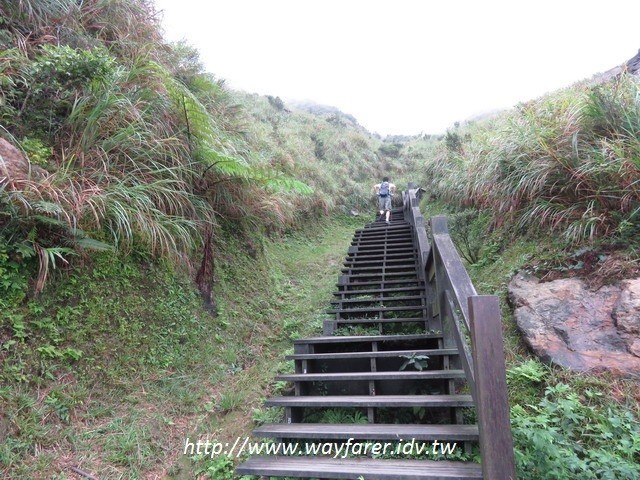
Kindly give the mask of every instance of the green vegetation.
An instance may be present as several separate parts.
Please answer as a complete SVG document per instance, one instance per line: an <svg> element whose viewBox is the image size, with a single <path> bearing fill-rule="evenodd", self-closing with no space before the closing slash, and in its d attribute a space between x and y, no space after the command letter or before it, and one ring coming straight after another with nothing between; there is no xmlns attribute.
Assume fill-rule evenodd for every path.
<svg viewBox="0 0 640 480"><path fill-rule="evenodd" d="M617 83L595 87L579 86L545 97L489 120L452 130L440 143L427 145L435 154L425 160L427 175L423 183L427 192L421 205L427 216L448 214L451 233L480 294L496 294L501 298L507 360L510 403L518 473L521 479L610 478L637 478L640 461L637 399L640 392L636 381L602 374L577 374L555 367L548 367L531 358L517 330L507 298L507 284L516 270L525 269L541 275L588 275L591 283L598 286L637 271L639 245L634 235L640 203L634 192L639 181L637 137L633 129L638 118L638 80L622 77Z"/></svg>
<svg viewBox="0 0 640 480"><path fill-rule="evenodd" d="M263 243L264 255L256 261L241 252L242 246L229 239L223 252L229 263L221 263L216 288L221 311L216 319L202 308L199 296L186 271L164 262L102 254L83 267L55 275L55 280L36 298L5 311L12 325L12 334L3 333L0 376L0 403L3 413L0 443L0 474L15 478L66 478L74 465L102 478L139 478L154 472L163 477L193 478L195 471L209 474L228 467L224 456L212 464L181 456L185 438L215 436L225 442L250 433L252 416L256 421L273 421L281 413L262 408L262 400L287 384L271 384L274 375L291 367L282 359L293 338L316 334L322 329L318 312L326 308L346 246L357 224L345 217L331 222L323 221L306 234L296 234Z"/></svg>
<svg viewBox="0 0 640 480"><path fill-rule="evenodd" d="M201 66L197 52L184 43L167 44L162 40L153 5L146 0L0 0L0 135L27 158L4 160L0 177L0 475L15 478L69 478L75 465L103 478L192 477L233 478L231 460L182 457L180 444L188 437L209 436L225 440L248 434L252 424L277 420L283 412L261 407L261 399L288 386L270 379L292 367L281 360L292 339L319 332L340 263L356 222L345 217L328 221L327 215L370 208L372 181L387 173L399 186L422 175L425 214L448 213L452 234L479 292L501 296L519 479L639 478L638 383L604 375L578 375L531 360L517 332L506 297L506 284L519 268L558 275L586 273L584 252L591 254L593 276L602 284L638 271L640 196L640 82L628 75L604 85L579 84L479 122L456 126L443 136L375 138L350 115L322 106L288 106L278 97L233 92ZM364 421L361 412L327 411L325 421ZM376 334L378 329L356 325L339 329L338 334ZM409 357L402 368L423 368L427 358ZM416 328L397 326L389 332L410 333Z"/></svg>
<svg viewBox="0 0 640 480"><path fill-rule="evenodd" d="M640 82L634 76L623 76L614 82L602 85L579 85L521 105L490 120L472 124L450 131L435 156L427 160L424 186L430 194L460 208L470 207L491 212L492 221L495 226L506 224L520 233L551 232L574 244L603 237L613 239L628 240L637 236L638 215L640 211L640 159L640 104L639 100Z"/></svg>

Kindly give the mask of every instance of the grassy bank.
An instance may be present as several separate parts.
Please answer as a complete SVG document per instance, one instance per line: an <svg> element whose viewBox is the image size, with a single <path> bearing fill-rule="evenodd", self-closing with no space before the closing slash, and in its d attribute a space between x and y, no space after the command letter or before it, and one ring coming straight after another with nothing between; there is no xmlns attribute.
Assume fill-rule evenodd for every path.
<svg viewBox="0 0 640 480"><path fill-rule="evenodd" d="M185 271L137 257L99 256L83 268L60 274L40 296L14 307L9 315L10 323L3 328L0 379L0 475L4 478L75 478L72 468L79 468L100 478L193 478L198 471L213 478L228 478L230 467L224 460L209 463L181 455L186 436L228 441L249 433L254 423L271 414L261 407L262 400L273 390L272 376L288 367L282 360L294 337L320 333L322 312L328 305L341 262L354 229L363 221L341 218L318 223L306 233L267 240L257 247L228 237L217 251L215 292L219 313L215 319L201 308L199 296Z"/></svg>
<svg viewBox="0 0 640 480"><path fill-rule="evenodd" d="M640 460L640 384L635 379L624 379L608 374L584 374L540 363L528 350L517 327L508 298L508 283L515 272L524 268L544 268L562 275L571 252L560 239L546 235L523 237L514 235L505 229L489 229L490 216L478 211L456 209L442 202L424 200L421 204L427 218L441 213L448 215L450 231L458 248L465 258L468 271L479 294L499 296L501 302L511 419L519 480L561 480L574 478L597 479L638 479Z"/></svg>

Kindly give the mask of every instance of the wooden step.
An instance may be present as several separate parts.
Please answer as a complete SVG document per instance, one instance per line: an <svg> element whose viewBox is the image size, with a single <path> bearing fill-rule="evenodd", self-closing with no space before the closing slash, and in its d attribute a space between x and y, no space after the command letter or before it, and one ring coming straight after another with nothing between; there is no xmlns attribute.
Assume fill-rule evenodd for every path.
<svg viewBox="0 0 640 480"><path fill-rule="evenodd" d="M409 317L387 318L342 318L331 320L331 321L336 323L336 326L344 325L367 324L371 324L378 325L376 324L397 323L423 323L427 321L427 319L421 316L419 317Z"/></svg>
<svg viewBox="0 0 640 480"><path fill-rule="evenodd" d="M369 251L373 250L388 251L409 250L414 249L413 242L386 242L383 240L373 242L364 242L352 241L351 244L352 247L358 247L358 251Z"/></svg>
<svg viewBox="0 0 640 480"><path fill-rule="evenodd" d="M407 250L403 252L393 252L395 253L387 252L352 252L347 255L346 260L349 261L356 261L376 259L392 259L411 258L415 258L418 251L414 249L412 250Z"/></svg>
<svg viewBox="0 0 640 480"><path fill-rule="evenodd" d="M442 338L442 334L417 334L413 335L366 335L360 336L356 335L352 336L326 336L310 337L302 339L298 339L294 340L294 345L309 345L316 344L337 343L360 342L364 343L369 342L387 342L408 341L434 339Z"/></svg>
<svg viewBox="0 0 640 480"><path fill-rule="evenodd" d="M416 278L393 278L398 276L397 275L393 275L388 278L381 279L377 280L362 280L358 282L353 280L371 277L371 275L358 276L348 275L350 281L343 283L336 283L336 287L354 285L359 286L376 285L380 285L381 283L399 285L406 285L409 283L414 284L424 285L424 280L420 280L416 275ZM398 288L396 287L388 287L391 288Z"/></svg>
<svg viewBox="0 0 640 480"><path fill-rule="evenodd" d="M362 298L352 298L348 299L332 300L330 304L349 304L370 302L373 303L387 302L412 301L420 301L425 299L425 295L414 295L412 296L384 297ZM338 292L333 295L339 296L345 292Z"/></svg>
<svg viewBox="0 0 640 480"><path fill-rule="evenodd" d="M412 227L408 224L395 223L391 225L387 225L383 222L376 222L371 224L370 224L364 228L355 230L354 234L368 234L380 232L410 232Z"/></svg>
<svg viewBox="0 0 640 480"><path fill-rule="evenodd" d="M380 289L354 290L343 290L335 292L332 294L336 296L349 295L365 295L369 294L390 293L402 292L415 291L424 291L424 286L417 286L413 287L403 287ZM395 298L393 297L387 297L390 298Z"/></svg>
<svg viewBox="0 0 640 480"><path fill-rule="evenodd" d="M341 479L392 480L441 480L445 479L472 480L483 479L480 465L471 463L444 461L414 460L398 460L359 458L336 459L318 456L311 457L297 456L254 456L236 468L236 474L243 475L281 476L304 478Z"/></svg>
<svg viewBox="0 0 640 480"><path fill-rule="evenodd" d="M285 360L321 360L344 359L369 358L386 358L401 357L409 355L443 356L444 355L458 355L458 349L424 349L420 350L412 349L406 350L385 351L353 352L325 353L295 354L285 356Z"/></svg>
<svg viewBox="0 0 640 480"><path fill-rule="evenodd" d="M276 375L275 379L280 381L301 382L326 382L349 381L391 380L399 381L416 379L421 380L464 378L465 374L463 370L453 370L394 371L372 372L350 372L328 373L288 374Z"/></svg>
<svg viewBox="0 0 640 480"><path fill-rule="evenodd" d="M338 313L342 314L363 313L373 313L396 312L405 312L426 310L428 306L418 305L413 306L397 306L393 307L379 306L369 306L361 308L330 309L326 311L326 313L333 314Z"/></svg>
<svg viewBox="0 0 640 480"><path fill-rule="evenodd" d="M265 405L275 407L309 407L318 408L349 407L353 408L364 407L382 408L387 407L430 407L434 408L451 407L470 407L474 406L471 395L445 395L438 394L434 395L339 395L271 397L265 401Z"/></svg>
<svg viewBox="0 0 640 480"><path fill-rule="evenodd" d="M344 268L341 270L356 271L371 270L375 271L385 269L390 269L395 270L399 269L416 270L416 262L414 261L409 263L397 264L387 264L384 260L382 265L351 265Z"/></svg>
<svg viewBox="0 0 640 480"><path fill-rule="evenodd" d="M359 261L350 261L346 260L343 264L345 267L350 268L357 266L358 268L370 266L371 267L376 267L384 265L390 266L394 266L402 264L407 264L405 263L411 260L414 260L414 266L415 264L415 256L408 256L405 260L405 258L392 259L382 258L378 260L371 260L367 261L363 260Z"/></svg>
<svg viewBox="0 0 640 480"><path fill-rule="evenodd" d="M429 440L450 441L478 441L478 425L463 425L449 424L445 425L381 424L340 424L279 423L262 425L252 432L256 437L273 438L283 438L292 439L296 438L315 439L340 439L347 440L351 438L358 440L408 440L413 439L423 441Z"/></svg>
<svg viewBox="0 0 640 480"><path fill-rule="evenodd" d="M392 265L370 266L352 266L343 268L340 270L342 274L350 275L359 274L369 274L378 275L392 273L417 273L417 268L415 263L407 265Z"/></svg>
<svg viewBox="0 0 640 480"><path fill-rule="evenodd" d="M355 235L352 239L352 241L363 242L383 241L389 243L394 243L399 241L408 242L413 242L413 237L411 233L400 233L396 234L392 233L379 233L381 234L365 235Z"/></svg>
<svg viewBox="0 0 640 480"><path fill-rule="evenodd" d="M364 239L358 238L352 240L351 245L354 246L367 246L371 245L387 247L392 246L396 247L399 246L413 246L413 241L411 237L396 237L392 238L384 237L375 237L377 238Z"/></svg>
<svg viewBox="0 0 640 480"><path fill-rule="evenodd" d="M415 247L412 242L404 242L400 244L397 244L385 242L379 242L379 245L358 245L356 241L349 246L348 253L351 253L363 251L367 251L392 252L396 253L399 251L409 251L414 250L415 252Z"/></svg>

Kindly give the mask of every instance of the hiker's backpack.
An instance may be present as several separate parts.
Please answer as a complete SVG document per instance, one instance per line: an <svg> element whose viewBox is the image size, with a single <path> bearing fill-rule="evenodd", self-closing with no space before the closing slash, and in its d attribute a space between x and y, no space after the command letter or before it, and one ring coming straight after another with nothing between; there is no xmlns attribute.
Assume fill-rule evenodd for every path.
<svg viewBox="0 0 640 480"><path fill-rule="evenodd" d="M389 196L389 182L386 181L381 183L380 188L378 194L381 197L385 197Z"/></svg>

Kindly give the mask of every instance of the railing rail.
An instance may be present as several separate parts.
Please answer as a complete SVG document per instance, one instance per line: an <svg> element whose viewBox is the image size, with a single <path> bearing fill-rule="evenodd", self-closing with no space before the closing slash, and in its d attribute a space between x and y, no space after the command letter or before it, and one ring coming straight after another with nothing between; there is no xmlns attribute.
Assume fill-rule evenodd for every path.
<svg viewBox="0 0 640 480"><path fill-rule="evenodd" d="M409 190L403 193L405 219L411 224L421 266L421 274L426 281L427 297L431 301L430 328L443 331L445 348L457 347L461 365L465 372L477 411L483 475L487 480L516 480L515 461L510 423L499 300L496 296L482 296L478 295L449 234L446 217L437 215L430 220L430 236L425 231L426 224L418 206L421 190L410 185Z"/></svg>

